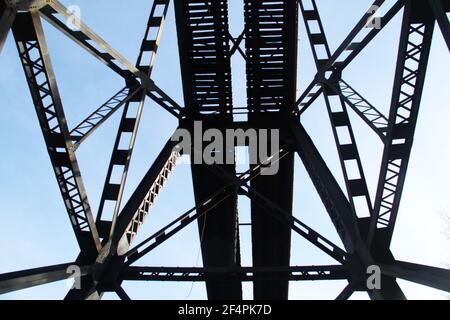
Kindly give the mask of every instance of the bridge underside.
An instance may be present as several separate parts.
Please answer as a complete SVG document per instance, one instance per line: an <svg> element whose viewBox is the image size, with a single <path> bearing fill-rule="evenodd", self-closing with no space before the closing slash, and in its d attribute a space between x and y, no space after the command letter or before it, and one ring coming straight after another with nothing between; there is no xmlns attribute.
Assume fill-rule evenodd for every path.
<svg viewBox="0 0 450 320"><path fill-rule="evenodd" d="M398 278L450 292L450 270L395 260L390 247L411 153L434 31L438 26L450 50L449 2L442 0L399 0L389 4L383 0L374 0L373 7L381 7L384 15L380 19L372 12L366 12L335 51L331 51L315 0L242 0L245 24L243 32L236 38L229 33L228 0L175 0L174 5L185 106L180 106L155 84L151 76L170 0L154 0L136 64L131 63L79 20L79 30L72 30L66 23L68 10L56 0L44 2L38 7L28 8L11 6L11 1L0 0L0 51L11 29L54 173L80 252L75 262L0 274L0 294L70 278L70 269L78 272L82 289L72 288L65 299L99 299L104 292L116 292L121 299L130 299L122 287L123 281L205 281L208 299L242 300L243 296L243 281L252 281L254 299L288 299L290 281L330 280L347 280L348 284L336 299L347 299L356 291L366 291L372 299L406 299L397 282ZM127 175L144 104L147 97L178 119L180 129L187 129L193 138L190 154L195 206L138 244L132 244L181 155L179 142L169 139L126 202L122 202ZM45 38L42 18L125 80L125 87L71 130L68 126ZM342 79L343 71L399 12L403 15L389 115L385 115ZM119 109L122 114L97 214L93 215L76 156L78 147ZM294 158L297 153L342 243L343 249L298 219L293 210ZM133 264L191 223L197 224L204 267L169 267L137 266ZM343 177L343 187L339 184L302 124L302 115L319 96L323 96ZM349 107L373 132L384 146L378 181L372 200L348 111ZM298 99L296 94L298 30L299 14L303 20L317 70L315 77ZM290 266L291 235L298 235L336 261L336 265L308 266ZM250 199L252 266L241 266L241 225L238 200L243 195ZM238 52L245 60L247 102L245 106L233 106L231 57ZM234 151L240 146L248 146L249 170L239 173ZM379 267L382 287L368 288L367 270L375 265ZM216 135L228 138L227 129L240 129L246 139L231 141L216 139ZM256 134L254 141L247 135L252 129ZM113 172L121 177L120 181L113 179ZM215 135L206 136L207 130Z"/></svg>

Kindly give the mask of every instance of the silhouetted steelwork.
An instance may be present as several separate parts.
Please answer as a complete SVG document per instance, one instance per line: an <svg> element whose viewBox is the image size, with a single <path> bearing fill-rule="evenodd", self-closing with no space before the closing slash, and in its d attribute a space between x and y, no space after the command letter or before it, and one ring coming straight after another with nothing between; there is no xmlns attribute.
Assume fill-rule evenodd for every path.
<svg viewBox="0 0 450 320"><path fill-rule="evenodd" d="M438 0L398 0L378 19L374 11L365 13L334 53L330 49L315 0L243 0L245 28L236 38L229 33L227 0L179 0L174 2L185 107L180 106L152 81L151 76L170 0L153 0L137 62L133 65L82 22L75 32L64 23L70 16L66 8L56 0L44 1L0 1L0 51L11 28L53 168L80 250L79 257L72 263L8 273L0 275L0 294L69 278L68 266L80 266L81 288L71 288L65 299L99 299L104 292L115 292L123 300L131 299L120 285L125 281L205 281L209 299L242 299L242 281L253 281L255 299L288 299L289 281L344 279L349 282L336 299L347 299L356 291L367 291L372 299L405 299L395 279L400 278L450 292L450 271L396 260L389 250L411 152L434 28L437 23L450 49L449 2ZM196 205L137 245L132 244L181 155L178 145L170 138L121 210L123 192L142 111L147 96L179 120L179 127L193 132L195 121L202 121L204 129L280 129L280 149L273 155L279 163L279 172L270 176L260 175L265 163L252 164L246 172L237 174L235 164L191 164ZM125 80L125 86L72 130L67 125L40 19L47 21ZM342 78L343 71L400 11L403 17L390 113L385 115ZM122 114L98 210L94 219L83 184L75 153L81 144L123 106ZM340 247L298 219L293 214L294 154L299 156L344 246ZM198 222L204 268L136 267L134 263L194 221ZM347 190L342 190L314 143L301 123L301 117L320 95L324 97ZM385 146L375 199L371 199L351 122L347 110L349 106L378 136ZM298 23L299 18L304 21L318 73L300 97L296 97ZM340 263L329 266L290 266L292 230ZM251 200L252 267L241 267L238 203L238 195L247 197ZM230 59L237 51L246 61L248 106L233 107ZM380 290L368 290L366 268L371 265L380 265L383 285ZM349 178L349 164L356 164L359 178ZM356 198L363 199L366 206L364 213L355 204ZM113 170L120 170L120 183L111 181ZM343 143L340 138L339 131L345 131L351 139ZM106 201L112 202L112 211L105 217ZM375 0L372 8L383 6L385 0ZM246 120L235 121L234 115L246 115ZM192 148L192 154L204 151L205 145L199 150ZM125 136L129 139L125 148L122 143Z"/></svg>

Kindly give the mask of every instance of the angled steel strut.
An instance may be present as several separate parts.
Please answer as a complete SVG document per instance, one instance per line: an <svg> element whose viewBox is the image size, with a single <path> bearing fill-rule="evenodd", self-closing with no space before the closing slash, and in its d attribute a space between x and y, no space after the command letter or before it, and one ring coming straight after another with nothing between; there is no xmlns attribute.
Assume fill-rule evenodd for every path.
<svg viewBox="0 0 450 320"><path fill-rule="evenodd" d="M380 243L384 248L389 247L399 207L407 169L412 147L415 128L419 111L434 27L435 20L428 5L412 1L407 1L405 8L398 56L397 67L395 78L387 132L387 139L384 150L374 209L374 214L371 220L369 242L373 240L376 232L383 238Z"/></svg>
<svg viewBox="0 0 450 320"><path fill-rule="evenodd" d="M370 217L372 214L372 206L365 176L351 123L344 100L339 94L340 88L337 83L339 79L328 78L330 85L323 84L322 89L331 123L340 160L349 199L352 208L359 217L362 213ZM333 59L324 31L317 7L316 2L312 0L312 8L306 9L303 1L299 1L300 6L316 64L318 71L323 70L333 70L331 69L324 69L324 65L329 65ZM366 209L363 213L355 210L355 203L358 198L362 198ZM317 24L319 28L314 32L310 25ZM330 90L331 86L335 86L334 90ZM326 50L323 52L319 51L322 48Z"/></svg>
<svg viewBox="0 0 450 320"><path fill-rule="evenodd" d="M39 16L37 13L19 13L13 26L13 32L22 63L48 151L58 183L70 220L81 250L89 255L95 254L101 247L99 237L89 204L76 157L72 149L72 144L56 82L48 52Z"/></svg>
<svg viewBox="0 0 450 320"><path fill-rule="evenodd" d="M102 237L112 239L114 232L117 217L119 213L121 202L131 158L147 93L144 89L135 95L125 104L120 122L109 166L107 172L105 183L100 202L97 217L97 224L102 224L101 230L105 231L110 234L102 233ZM153 1L153 3L144 38L141 45L141 49L136 64L136 68L150 78L153 68L161 34L165 20L169 4L169 0L163 1ZM105 205L108 200L111 212L107 213L111 216L111 224L109 227L109 220L106 222L102 220L102 216L105 209ZM114 180L113 171L117 171L119 175L118 180ZM149 61L145 59L146 54L150 55Z"/></svg>

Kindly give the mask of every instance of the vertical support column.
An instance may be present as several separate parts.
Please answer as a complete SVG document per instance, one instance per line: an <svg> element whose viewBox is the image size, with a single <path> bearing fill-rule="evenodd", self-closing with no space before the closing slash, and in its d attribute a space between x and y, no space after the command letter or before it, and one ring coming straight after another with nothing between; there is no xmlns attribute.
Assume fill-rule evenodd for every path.
<svg viewBox="0 0 450 320"><path fill-rule="evenodd" d="M179 125L191 131L191 136L201 141L204 131L208 129L215 129L225 136L225 130L231 127L232 121L232 111L231 72L228 21L228 2L224 0L211 0L207 1L191 0L180 0L175 2L175 8L182 77L187 119ZM208 214L199 218L198 225L204 267L234 267L239 266L239 244L237 206L237 191L218 206L208 205L199 210L208 210ZM201 153L198 158L193 153L216 152L211 150L205 151L206 144L199 143L191 156L191 165L196 205L200 205L204 200L227 185L223 180L211 174L210 169L211 164L205 163ZM242 285L238 278L225 273L206 280L206 288L209 299L229 299L238 300L242 299ZM231 174L236 175L234 163L217 164ZM204 128L196 132L194 126L195 122ZM224 140L222 147L218 152L224 152L226 145Z"/></svg>
<svg viewBox="0 0 450 320"><path fill-rule="evenodd" d="M276 141L282 147L291 137L285 126L286 120L284 116L290 106L294 105L296 93L297 61L297 6L295 1L245 0L244 4L246 48L247 102L249 127L258 130L267 130L269 138L265 141L258 141L258 149L262 147L272 150L271 146L275 141L270 141L271 134L269 130L278 130L280 134L280 141ZM251 199L251 205L253 266L258 267L285 267L290 265L291 230L289 226L268 213L259 199ZM291 151L277 163L279 170L271 175L261 175L252 179L250 184L253 189L282 208L288 215L292 215L294 162L294 155ZM253 289L255 299L280 299L284 300L288 298L289 281L285 278L273 279L255 277ZM250 159L266 160L259 157L259 150L250 150Z"/></svg>

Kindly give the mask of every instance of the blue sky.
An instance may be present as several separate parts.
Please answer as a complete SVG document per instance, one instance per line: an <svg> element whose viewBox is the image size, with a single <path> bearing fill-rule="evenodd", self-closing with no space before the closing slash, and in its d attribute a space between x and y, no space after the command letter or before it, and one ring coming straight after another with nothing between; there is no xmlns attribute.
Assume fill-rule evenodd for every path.
<svg viewBox="0 0 450 320"><path fill-rule="evenodd" d="M0 213L2 220L0 227L0 273L72 261L77 257L78 249L52 170L14 43L11 34L0 56L0 99L3 113L0 119L0 178ZM450 117L449 62L447 49L440 33L436 28L412 156L392 247L393 254L401 260L443 267L450 265L449 242L446 236L445 216L450 216L449 180L450 138L447 121ZM48 44L69 126L73 127L123 86L123 80L51 26L43 22ZM82 20L132 62L136 60L152 0L115 0L113 5L108 0L62 0L64 6L77 5L81 7ZM402 15L398 15L344 72L344 79L387 115L390 101ZM128 177L125 199L130 195L177 125L174 118L151 101L147 100ZM77 154L91 206L96 213L120 115L119 111L80 147ZM140 241L194 205L189 165L180 165L174 171L135 243ZM342 245L303 166L296 158L294 215L336 243ZM153 74L154 81L181 105L183 100L173 8L171 4ZM138 265L165 266L201 266L197 226L193 224L139 261ZM317 0L332 51L338 46L373 1L367 0ZM302 121L341 184L343 180L325 105L321 97L304 116ZM203 283L137 283L125 282L123 286L132 298L165 299L202 299L207 296ZM352 113L353 124L372 198L374 198L382 149L377 137L363 122ZM290 299L319 298L332 299L345 287L346 281L290 283ZM291 265L332 264L333 260L293 233ZM302 21L300 20L298 80L298 96L315 75L315 68ZM65 281L3 295L0 299L60 299L67 290ZM232 59L234 106L246 106L245 63L238 54ZM400 285L409 299L446 299L445 293L399 280ZM243 29L242 0L229 0L231 34L237 36ZM243 266L251 264L251 250L249 226L241 228ZM249 200L239 197L240 221L249 222ZM251 298L251 284L244 283L244 298ZM356 293L352 298L361 299L368 298L365 293ZM116 299L115 294L106 294L105 298Z"/></svg>

